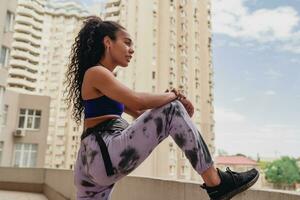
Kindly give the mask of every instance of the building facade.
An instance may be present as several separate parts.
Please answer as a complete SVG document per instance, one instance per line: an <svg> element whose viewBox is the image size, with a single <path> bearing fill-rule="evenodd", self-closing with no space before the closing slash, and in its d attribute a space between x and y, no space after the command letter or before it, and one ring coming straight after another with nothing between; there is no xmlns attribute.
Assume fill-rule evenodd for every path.
<svg viewBox="0 0 300 200"><path fill-rule="evenodd" d="M30 94L40 94L39 82L41 67L40 63L41 61L41 49L43 29L44 8L45 0L19 0L17 5L13 38L11 56L9 72L7 83L8 88L14 91Z"/></svg>
<svg viewBox="0 0 300 200"><path fill-rule="evenodd" d="M172 87L180 89L192 102L195 107L195 113L192 119L197 126L208 145L209 149L214 153L213 84L213 74L211 50L211 37L210 1L206 0L201 1L191 0L170 0L166 1L152 0L145 1L139 0L108 0L105 7L105 20L117 21L127 29L134 41L135 53L131 63L126 70L121 69L117 69L117 77L129 87L137 91L158 92L163 92L168 88ZM163 177L177 179L200 180L200 176L194 171L185 156L170 137L161 143L145 162L136 170L133 173L137 175Z"/></svg>
<svg viewBox="0 0 300 200"><path fill-rule="evenodd" d="M73 169L80 142L80 135L82 130L82 126L77 127L77 126L71 117L71 110L67 108L64 95L65 85L63 84L71 50L71 47L80 28L84 17L88 15L88 12L79 4L72 2L66 2L62 3L48 3L45 7L45 12L43 32L43 43L42 62L44 78L41 82L43 89L43 93L51 97L50 111L49 126L49 130L47 142L46 167L50 168L69 169Z"/></svg>
<svg viewBox="0 0 300 200"><path fill-rule="evenodd" d="M17 0L3 0L2 2L1 0L0 17L0 134L1 134L3 126L4 122L5 123L4 119L4 115L7 111L7 109L4 105L3 103L4 95L6 88L6 84L8 75L9 63L11 49L11 45L13 38L13 29L15 18L15 12L17 4Z"/></svg>
<svg viewBox="0 0 300 200"><path fill-rule="evenodd" d="M19 93L8 89L5 93L4 98L4 105L8 108L4 115L4 121L5 121L2 133L0 135L0 165L8 167L34 167L43 168L45 163L46 143L48 128L50 98L45 96L32 95Z"/></svg>
<svg viewBox="0 0 300 200"><path fill-rule="evenodd" d="M82 19L89 14L81 5L73 2L55 2L43 0L20 0L16 5L16 13L14 31L12 38L12 48L10 58L10 66L7 74L7 88L18 93L45 96L50 97L49 124L48 130L45 166L51 168L72 169L73 167L79 143L79 136L81 132L81 127L77 127L71 118L71 113L64 101L64 87L63 82L70 52L71 46L80 27Z"/></svg>

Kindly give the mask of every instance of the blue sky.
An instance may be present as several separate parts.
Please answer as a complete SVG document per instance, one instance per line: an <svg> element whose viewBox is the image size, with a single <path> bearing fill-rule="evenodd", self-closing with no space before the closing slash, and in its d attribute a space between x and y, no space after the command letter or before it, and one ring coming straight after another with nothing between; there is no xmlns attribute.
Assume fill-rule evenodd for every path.
<svg viewBox="0 0 300 200"><path fill-rule="evenodd" d="M276 157L286 155L300 157L300 103L300 92L299 88L300 80L300 0L212 0L212 7L213 55L215 88L214 93L215 116L216 148L226 150L229 154L242 153L254 157L258 154L262 157ZM103 0L84 0L84 4L88 6L97 2L103 2Z"/></svg>
<svg viewBox="0 0 300 200"><path fill-rule="evenodd" d="M216 147L231 153L242 153L252 156L259 155L265 157L275 157L285 155L300 157L300 104L300 92L299 88L300 82L300 23L299 19L300 5L300 0L274 0L270 1L264 0L212 0L213 14L212 18L213 28L213 58L215 73L215 91Z"/></svg>

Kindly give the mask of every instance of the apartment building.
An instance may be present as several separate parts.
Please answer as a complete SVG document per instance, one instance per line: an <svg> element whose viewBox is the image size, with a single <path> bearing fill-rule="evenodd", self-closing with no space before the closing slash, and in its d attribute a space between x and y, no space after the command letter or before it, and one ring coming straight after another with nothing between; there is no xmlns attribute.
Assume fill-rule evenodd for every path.
<svg viewBox="0 0 300 200"><path fill-rule="evenodd" d="M46 142L48 127L49 112L50 98L45 96L32 95L19 93L8 89L5 93L4 98L4 104L6 108L3 119L3 127L0 136L0 166L11 167L34 167L43 168L45 162Z"/></svg>
<svg viewBox="0 0 300 200"><path fill-rule="evenodd" d="M128 0L108 0L105 7L105 19L119 22L127 29L134 41L135 54L130 65L125 69L117 69L117 77L129 87L137 91L160 92L164 92L167 88L174 87L183 90L185 95L192 101L195 107L195 113L192 119L197 126L208 145L209 149L214 153L213 85L213 74L211 50L211 37L210 0L199 1L193 0L168 0L164 1L154 0L149 0L145 1L139 0L132 1ZM161 143L151 155L133 174L147 176L151 176L191 180L200 180L200 176L194 171L185 156L170 137Z"/></svg>
<svg viewBox="0 0 300 200"><path fill-rule="evenodd" d="M50 168L69 169L73 169L76 156L79 147L80 139L80 135L82 130L82 126L77 127L77 126L71 117L71 110L68 110L65 101L64 91L65 89L63 83L71 49L71 47L81 26L83 18L89 14L81 5L73 2L61 2L54 3L48 2L45 7L45 12L43 28L42 60L41 64L43 68L44 79L41 83L43 93L51 97L50 111L49 126L49 130L47 142L46 167Z"/></svg>
<svg viewBox="0 0 300 200"><path fill-rule="evenodd" d="M17 2L16 0L8 1L10 0L2 0L1 2L0 13L0 134L1 134L4 121L3 120L3 115L7 112L6 108L3 104L4 95L6 87L6 83L8 75L9 63L11 48L14 21L15 19L15 13Z"/></svg>
<svg viewBox="0 0 300 200"><path fill-rule="evenodd" d="M87 16L88 12L78 3L70 2L57 2L42 0L20 0L17 4L11 55L10 66L8 73L7 86L10 90L25 94L31 94L51 97L50 98L49 125L48 130L46 158L45 163L45 167L63 168L72 169L76 155L81 127L77 127L71 118L71 111L67 109L63 96L64 90L63 81L72 43L80 27L83 17Z"/></svg>
<svg viewBox="0 0 300 200"><path fill-rule="evenodd" d="M44 12L44 8L45 0L19 0L17 5L13 38L11 56L10 66L9 73L7 81L7 85L11 90L24 93L31 94L39 94L39 87L40 70L41 66L40 64L41 54L42 32L43 20Z"/></svg>

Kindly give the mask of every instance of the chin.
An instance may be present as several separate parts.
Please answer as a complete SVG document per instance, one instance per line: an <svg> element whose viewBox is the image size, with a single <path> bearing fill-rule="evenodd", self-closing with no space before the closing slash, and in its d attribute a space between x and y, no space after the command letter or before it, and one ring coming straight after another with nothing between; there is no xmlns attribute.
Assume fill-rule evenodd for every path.
<svg viewBox="0 0 300 200"><path fill-rule="evenodd" d="M120 63L119 66L123 67L127 67L129 63L130 62L126 62L124 63Z"/></svg>

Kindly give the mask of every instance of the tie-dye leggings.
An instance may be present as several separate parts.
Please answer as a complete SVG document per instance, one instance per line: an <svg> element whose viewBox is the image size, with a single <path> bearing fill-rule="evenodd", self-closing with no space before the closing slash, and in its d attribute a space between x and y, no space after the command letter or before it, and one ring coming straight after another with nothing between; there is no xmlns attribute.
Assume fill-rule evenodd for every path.
<svg viewBox="0 0 300 200"><path fill-rule="evenodd" d="M108 131L101 132L101 135L107 147L110 158L114 169L116 173L111 176L107 176L105 167L99 146L94 135L90 135L82 139L74 170L75 178L74 182L77 189L77 200L109 200L113 187L116 182L139 166L149 155L158 144L170 135L185 154L194 169L200 174L213 165L213 161L206 145L195 125L192 121L181 102L176 100L157 108L149 110L144 113L123 130L114 132Z"/></svg>

